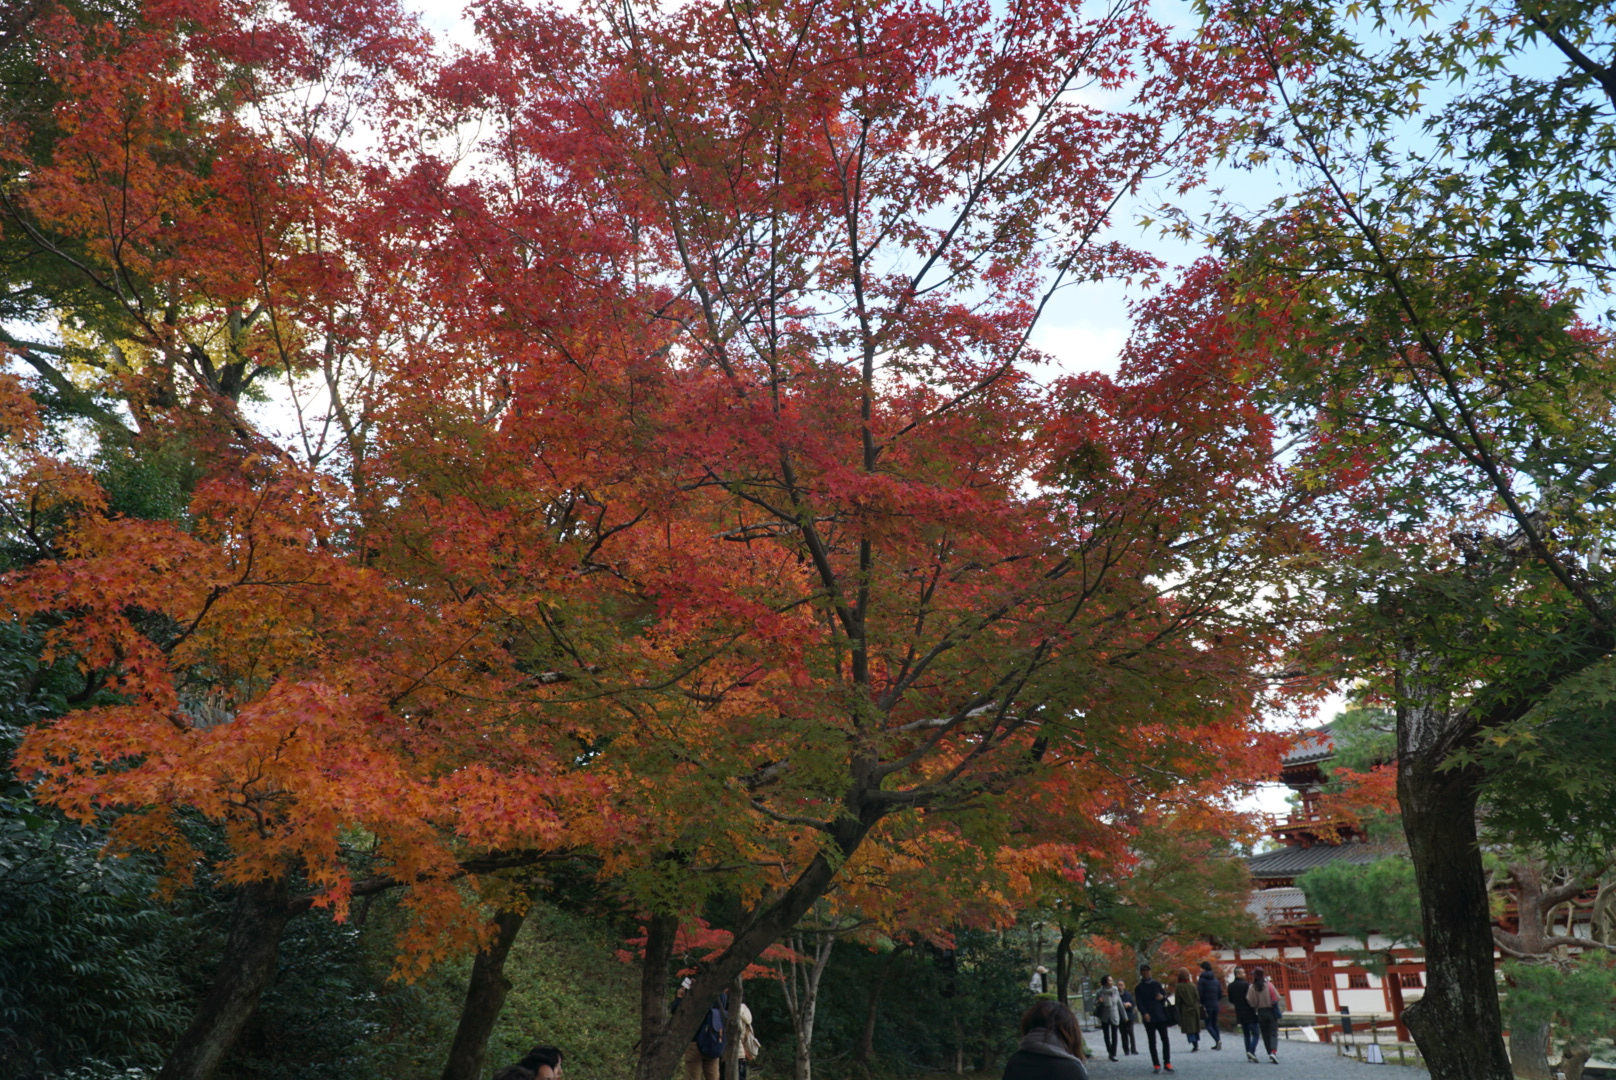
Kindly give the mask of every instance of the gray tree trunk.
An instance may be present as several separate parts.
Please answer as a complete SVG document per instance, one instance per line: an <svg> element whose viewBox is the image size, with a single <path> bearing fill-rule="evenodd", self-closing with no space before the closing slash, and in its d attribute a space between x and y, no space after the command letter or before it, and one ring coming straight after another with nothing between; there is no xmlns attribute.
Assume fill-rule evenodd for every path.
<svg viewBox="0 0 1616 1080"><path fill-rule="evenodd" d="M1416 659L1407 657L1399 678L1397 791L1403 824L1420 896L1428 981L1424 997L1407 1008L1406 1021L1434 1080L1513 1080L1505 1050L1494 963L1494 945L1488 891L1476 826L1478 777L1473 770L1445 768L1461 726L1442 704L1447 700L1445 689L1423 681Z"/></svg>
<svg viewBox="0 0 1616 1080"><path fill-rule="evenodd" d="M275 880L250 883L238 889L223 955L213 981L187 1028L158 1074L158 1080L212 1080L253 1015L262 992L271 984L276 972L278 951L288 920L304 906L293 905L286 877Z"/></svg>
<svg viewBox="0 0 1616 1080"><path fill-rule="evenodd" d="M487 1044L512 984L503 972L504 963L525 919L525 915L510 911L500 911L495 916L496 938L474 958L465 999L454 1038L442 1073L442 1080L480 1080L486 1058Z"/></svg>

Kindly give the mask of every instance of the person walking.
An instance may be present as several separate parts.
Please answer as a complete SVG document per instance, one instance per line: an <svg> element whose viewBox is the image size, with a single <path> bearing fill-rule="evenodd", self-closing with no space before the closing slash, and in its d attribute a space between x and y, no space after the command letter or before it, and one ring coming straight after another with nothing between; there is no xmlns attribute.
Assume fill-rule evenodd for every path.
<svg viewBox="0 0 1616 1080"><path fill-rule="evenodd" d="M1088 1074L1080 1058L1083 1042L1077 1016L1068 1007L1054 1000L1044 1000L1036 1003L1023 1014L1020 1025L1021 1039L1018 1048L1007 1061L1002 1080L1088 1080Z"/></svg>
<svg viewBox="0 0 1616 1080"><path fill-rule="evenodd" d="M1224 997L1224 989L1210 962L1203 960L1200 964L1201 971L1196 981L1200 1004L1200 1011L1204 1018L1206 1030L1213 1040L1212 1050L1221 1050L1221 1029L1219 1023L1221 1004Z"/></svg>
<svg viewBox="0 0 1616 1080"><path fill-rule="evenodd" d="M1135 1023L1137 1019L1137 1009L1134 995L1128 988L1122 987L1119 993L1124 1012L1119 1031L1121 1046L1121 1051L1124 1056L1133 1056L1138 1054L1135 1036Z"/></svg>
<svg viewBox="0 0 1616 1080"><path fill-rule="evenodd" d="M1176 980L1174 988L1174 1003L1177 1015L1178 1026L1185 1035L1192 1052L1198 1052L1200 1035L1203 1019L1199 995L1196 988L1196 984L1191 981L1188 969L1178 968L1176 974Z"/></svg>
<svg viewBox="0 0 1616 1080"><path fill-rule="evenodd" d="M1119 1036L1124 1014L1122 994L1115 985L1110 974L1102 976L1097 996L1095 1015L1101 1026L1103 1041L1110 1061L1117 1061Z"/></svg>
<svg viewBox="0 0 1616 1080"><path fill-rule="evenodd" d="M1246 996L1248 1003L1256 1012L1262 1040L1271 1063L1277 1064L1278 1023L1283 1009L1283 997L1271 981L1267 980L1264 969L1259 966L1253 968L1251 984Z"/></svg>
<svg viewBox="0 0 1616 1080"><path fill-rule="evenodd" d="M1235 1010L1235 1021L1241 1028L1248 1062L1259 1062L1256 1052L1260 1039L1260 1026L1256 1010L1249 1004L1248 995L1251 984L1247 979L1244 967L1235 967L1234 977L1228 988L1228 997Z"/></svg>
<svg viewBox="0 0 1616 1080"><path fill-rule="evenodd" d="M747 1080L751 1063L755 1061L761 1050L761 1046L754 1032L752 1014L748 1005L743 1002L738 1006L738 1017L735 1034L738 1044L736 1067L737 1075L735 1080ZM721 1080L730 1080L724 1074L725 1070L721 1069Z"/></svg>
<svg viewBox="0 0 1616 1080"><path fill-rule="evenodd" d="M1134 991L1137 1008L1144 1025L1154 1073L1160 1073L1164 1069L1170 1073L1174 1071L1170 1059L1170 1046L1168 1036L1169 1024L1167 1015L1168 993L1163 985L1152 978L1150 965L1146 964L1139 967L1140 979ZM1160 1058L1157 1049L1158 1037L1160 1044Z"/></svg>
<svg viewBox="0 0 1616 1080"><path fill-rule="evenodd" d="M693 1040L685 1049L683 1064L685 1080L720 1080L720 1064L723 1056L725 1033L724 1026L728 1008L728 993L720 993L714 1004L709 1007Z"/></svg>

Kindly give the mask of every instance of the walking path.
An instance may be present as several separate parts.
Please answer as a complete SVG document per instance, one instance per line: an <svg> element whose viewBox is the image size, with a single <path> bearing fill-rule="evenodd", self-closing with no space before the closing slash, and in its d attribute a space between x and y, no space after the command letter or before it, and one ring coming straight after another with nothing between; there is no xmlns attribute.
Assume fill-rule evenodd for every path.
<svg viewBox="0 0 1616 1080"><path fill-rule="evenodd" d="M1182 1035L1175 1031L1172 1047L1173 1076L1193 1080L1221 1080L1238 1077L1254 1080L1430 1080L1424 1068L1367 1065L1338 1055L1333 1045L1281 1040L1278 1051L1279 1067L1269 1063L1264 1052L1259 1065L1248 1062L1238 1035L1225 1037L1223 1051L1211 1051L1204 1039L1201 1052L1191 1053ZM1086 1063L1090 1076L1096 1080L1131 1080L1151 1075L1150 1059L1140 1035L1141 1054L1112 1063L1104 1058L1099 1032L1084 1032L1090 1048L1101 1052L1101 1056Z"/></svg>

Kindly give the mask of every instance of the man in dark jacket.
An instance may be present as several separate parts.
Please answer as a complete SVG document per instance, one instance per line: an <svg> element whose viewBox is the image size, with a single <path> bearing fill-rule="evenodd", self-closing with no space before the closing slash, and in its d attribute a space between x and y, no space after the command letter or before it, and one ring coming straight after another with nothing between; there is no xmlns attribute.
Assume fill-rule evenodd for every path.
<svg viewBox="0 0 1616 1080"><path fill-rule="evenodd" d="M1244 968L1238 967L1234 969L1234 977L1228 988L1228 997L1235 1010L1235 1020L1240 1025L1244 1040L1248 1061L1255 1062L1259 1060L1255 1052L1260 1038L1260 1028L1259 1019L1255 1011L1248 1002L1247 993L1250 987Z"/></svg>
<svg viewBox="0 0 1616 1080"><path fill-rule="evenodd" d="M1163 985L1151 977L1150 965L1141 965L1139 969L1140 979L1134 991L1137 1008L1144 1023L1154 1073L1160 1073L1164 1068L1170 1073L1174 1071L1170 1060L1169 1027L1166 1009L1169 997ZM1158 1059L1157 1043L1158 1035L1161 1044L1160 1057Z"/></svg>
<svg viewBox="0 0 1616 1080"><path fill-rule="evenodd" d="M1213 971L1211 963L1204 960L1200 964L1201 971L1197 979L1197 989L1206 1029L1214 1041L1212 1049L1221 1051L1221 1031L1219 1025L1219 1012L1224 993L1220 979Z"/></svg>

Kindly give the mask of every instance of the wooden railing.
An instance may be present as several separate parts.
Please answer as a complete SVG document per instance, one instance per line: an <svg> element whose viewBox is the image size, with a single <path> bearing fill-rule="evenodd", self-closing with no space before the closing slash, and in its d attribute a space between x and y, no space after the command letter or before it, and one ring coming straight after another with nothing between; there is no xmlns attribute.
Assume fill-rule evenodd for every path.
<svg viewBox="0 0 1616 1080"><path fill-rule="evenodd" d="M1333 826L1338 827L1347 824L1347 819L1339 814L1324 814L1315 811L1291 813L1283 815L1267 813L1262 815L1266 829L1270 833L1292 830L1302 828L1318 828L1324 826Z"/></svg>

